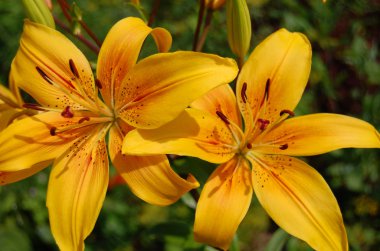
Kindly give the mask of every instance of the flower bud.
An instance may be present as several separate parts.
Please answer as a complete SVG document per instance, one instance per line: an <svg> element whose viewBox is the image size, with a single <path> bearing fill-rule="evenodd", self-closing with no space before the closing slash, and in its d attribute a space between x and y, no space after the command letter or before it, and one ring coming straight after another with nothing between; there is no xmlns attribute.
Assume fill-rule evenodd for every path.
<svg viewBox="0 0 380 251"><path fill-rule="evenodd" d="M53 17L49 9L49 8L44 0L22 0L24 7L25 8L27 17L34 22L38 23L43 24L52 28L55 29L55 25Z"/></svg>
<svg viewBox="0 0 380 251"><path fill-rule="evenodd" d="M244 58L250 46L251 34L251 21L249 12L246 0L227 0L226 6L227 18L227 23L228 39L229 45L233 53L239 58L240 64L244 63Z"/></svg>
<svg viewBox="0 0 380 251"><path fill-rule="evenodd" d="M216 10L220 8L225 4L225 0L206 0L205 3L207 4L205 4L208 9Z"/></svg>

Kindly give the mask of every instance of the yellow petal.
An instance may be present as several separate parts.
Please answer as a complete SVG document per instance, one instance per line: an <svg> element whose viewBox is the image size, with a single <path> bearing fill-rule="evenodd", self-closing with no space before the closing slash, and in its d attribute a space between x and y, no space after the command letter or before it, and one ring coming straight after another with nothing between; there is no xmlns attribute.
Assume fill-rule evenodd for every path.
<svg viewBox="0 0 380 251"><path fill-rule="evenodd" d="M27 169L19 171L11 172L0 172L0 186L5 185L19 181L29 177L40 171L46 167L47 167L49 163L45 163L45 165L40 165Z"/></svg>
<svg viewBox="0 0 380 251"><path fill-rule="evenodd" d="M94 85L94 81L90 65L85 57L74 44L63 35L57 31L46 26L25 20L24 29L20 43L20 47L12 64L11 73L15 85L23 89L27 92L42 105L54 108L63 108L70 106L75 109L90 105L97 96Z"/></svg>
<svg viewBox="0 0 380 251"><path fill-rule="evenodd" d="M83 133L83 129L75 131L71 134L62 136L51 136L50 131L52 127L58 127L78 123L79 118L66 119L61 116L60 113L52 112L46 112L34 116L23 119L13 123L0 133L0 171L19 171L24 169L36 167L41 164L45 166L69 147L72 142L77 139L77 137Z"/></svg>
<svg viewBox="0 0 380 251"><path fill-rule="evenodd" d="M121 152L122 141L125 134L121 126L113 126L111 129L109 139L109 149L111 161L116 168L119 174L125 181L135 195L149 203L162 206L171 204L175 202L185 193L199 186L199 184L192 175L188 175L186 180L182 178L172 170L165 155L147 156L137 156L123 155Z"/></svg>
<svg viewBox="0 0 380 251"><path fill-rule="evenodd" d="M108 168L108 158L104 139L99 140L96 134L86 138L70 149L55 161L49 180L47 199L47 205L49 212L49 217L52 233L60 249L64 251L79 250L84 250L84 240L91 232L97 219L105 197L109 179Z"/></svg>
<svg viewBox="0 0 380 251"><path fill-rule="evenodd" d="M11 107L6 104L0 102L0 131L1 131L6 128L9 124L13 122L13 120L22 115L22 110L20 109Z"/></svg>
<svg viewBox="0 0 380 251"><path fill-rule="evenodd" d="M366 122L352 117L336 114L314 114L292 118L287 120L264 136L260 141L268 146L262 147L258 147L256 151L273 154L273 153L298 156L303 156L320 154L342 148L380 148L380 136L373 126ZM286 146L286 149L281 150L282 146ZM269 143L274 141L274 144Z"/></svg>
<svg viewBox="0 0 380 251"><path fill-rule="evenodd" d="M8 89L0 83L0 104L7 104L10 106L15 108L20 106L19 105L17 99L13 93Z"/></svg>
<svg viewBox="0 0 380 251"><path fill-rule="evenodd" d="M174 120L159 128L144 130L145 129L134 130L128 133L124 139L122 151L127 154L145 155L158 154L173 154L197 157L213 163L222 163L227 161L233 157L236 151L232 149L234 142L231 134L224 122L206 112L199 110L188 108Z"/></svg>
<svg viewBox="0 0 380 251"><path fill-rule="evenodd" d="M209 245L227 250L240 223L243 219L250 205L253 191L251 181L251 172L247 162L243 159L234 158L228 162L218 167L213 173L207 181L202 191L196 210L194 230L194 236L195 240Z"/></svg>
<svg viewBox="0 0 380 251"><path fill-rule="evenodd" d="M216 111L222 112L228 119L241 127L241 119L236 100L235 95L229 85L224 85L217 87L196 100L191 104L191 107L206 111L215 116L216 116Z"/></svg>
<svg viewBox="0 0 380 251"><path fill-rule="evenodd" d="M130 17L122 20L115 24L108 33L99 53L97 68L97 77L102 87L101 91L104 101L110 106L114 106L114 98L118 96L120 85L125 75L135 64L138 58L142 46L147 36L151 33L157 44L158 50L167 52L171 45L171 36L169 32L162 28L151 29L139 18Z"/></svg>
<svg viewBox="0 0 380 251"><path fill-rule="evenodd" d="M244 104L242 97L242 91L245 82L247 84L246 95L247 102L250 105L253 115L257 114L262 107L260 118L274 121L279 115L281 111L286 109L293 110L298 103L301 97L308 80L311 66L311 46L309 41L303 34L297 33L291 33L284 29L281 29L271 35L256 47L243 67L237 82L237 95L239 106L245 118L247 124L252 123L249 118L248 112ZM268 78L270 83L267 88L266 85ZM265 97L266 89L268 89L266 99Z"/></svg>
<svg viewBox="0 0 380 251"><path fill-rule="evenodd" d="M348 246L346 234L342 218L339 207L335 198L329 187L322 177L314 169L303 162L295 158L285 156L267 155L260 155L252 162L253 170L252 182L256 194L261 204L276 223L282 228L291 234L307 242L313 249L326 251L328 250L333 251L348 250Z"/></svg>
<svg viewBox="0 0 380 251"><path fill-rule="evenodd" d="M219 57L214 55L192 52L177 52L173 53L162 53L151 56L140 61L126 76L121 88L116 107L118 111L118 115L126 122L131 125L138 128L149 129L156 128L168 122L178 116L190 103L204 94L208 91L222 84L228 83L234 79L238 70L236 64L233 60Z"/></svg>

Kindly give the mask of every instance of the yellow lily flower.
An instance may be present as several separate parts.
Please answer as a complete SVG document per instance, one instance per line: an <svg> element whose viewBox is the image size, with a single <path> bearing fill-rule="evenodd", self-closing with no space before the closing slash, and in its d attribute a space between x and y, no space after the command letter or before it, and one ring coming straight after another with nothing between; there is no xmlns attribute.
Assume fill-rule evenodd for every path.
<svg viewBox="0 0 380 251"><path fill-rule="evenodd" d="M136 195L147 202L158 205L168 205L179 199L182 194L199 186L193 175L184 180L172 170L165 155L159 155L146 157L136 156L124 156L121 152L122 141L125 134L133 128L157 128L178 116L190 103L218 85L224 84L234 79L238 70L235 61L213 55L189 52L161 53L150 56L137 62L141 47L146 37L152 35L160 51L168 51L172 41L170 33L162 28L151 29L140 18L126 18L114 25L106 37L99 54L96 78L93 76L90 65L83 54L69 40L56 30L26 20L20 46L11 68L11 74L17 85L31 95L39 103L24 105L44 112L12 124L0 133L0 184L12 183L14 175L31 175L44 168L54 161L48 185L47 202L52 232L60 250L84 250L84 240L92 231L104 200L109 179L108 166L108 154L118 172ZM108 150L105 140L108 132ZM99 88L103 102L98 95Z"/></svg>
<svg viewBox="0 0 380 251"><path fill-rule="evenodd" d="M236 99L229 85L219 87L197 101L176 119L160 128L149 131L137 129L128 133L124 140L122 152L130 154L154 154L169 153L196 157L215 163L221 163L209 178L203 188L196 210L194 232L196 240L227 250L238 227L249 207L254 192L267 212L278 225L291 234L305 241L315 250L347 250L348 246L346 234L340 210L335 198L329 187L320 174L300 159L290 156L306 156L319 154L346 147L380 148L380 136L374 127L361 120L339 114L316 114L292 118L294 110L301 97L308 80L311 66L311 46L307 38L299 33L291 33L282 28L270 36L255 49L242 69L237 81ZM244 131L239 109L244 120Z"/></svg>

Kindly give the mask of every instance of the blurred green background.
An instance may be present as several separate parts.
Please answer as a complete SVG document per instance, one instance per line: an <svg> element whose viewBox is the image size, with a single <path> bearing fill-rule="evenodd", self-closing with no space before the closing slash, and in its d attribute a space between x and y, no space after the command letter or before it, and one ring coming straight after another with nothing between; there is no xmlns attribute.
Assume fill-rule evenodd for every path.
<svg viewBox="0 0 380 251"><path fill-rule="evenodd" d="M281 27L305 33L313 45L313 64L309 83L301 102L296 111L297 115L319 112L329 112L345 114L366 120L380 130L380 59L379 55L380 23L380 2L376 0L329 1L325 4L317 0L248 0L252 20L253 34L251 50L269 34ZM93 232L86 241L86 250L118 250L122 251L143 250L173 251L182 250L215 250L193 241L192 228L194 214L192 197L188 195L174 205L164 208L148 205L134 196L127 187L122 185L109 190L101 213ZM380 151L375 149L346 149L319 156L304 158L321 173L331 187L340 205L347 230L351 250L379 250L380 244ZM0 251L58 250L50 232L45 200L49 169L26 180L0 188ZM268 217L255 198L249 212L240 227L231 250L310 250L306 244L282 232ZM197 20L198 0L162 0L153 26L160 26L169 30L173 36L172 50L191 50ZM25 15L20 1L0 0L0 81L5 85L8 80L10 63L16 52ZM127 0L80 0L76 2L83 12L83 18L100 39L104 39L109 28L117 21L126 16L140 16ZM203 51L233 57L227 44L225 22L225 8L214 13L211 27ZM180 173L192 172L203 185L214 166L196 159L177 158L171 162ZM89 50L71 36L65 33L81 48L91 61L96 62L96 55ZM154 1L142 1L145 11L149 14ZM53 1L55 15L63 20L58 4ZM152 51L148 45L147 54Z"/></svg>

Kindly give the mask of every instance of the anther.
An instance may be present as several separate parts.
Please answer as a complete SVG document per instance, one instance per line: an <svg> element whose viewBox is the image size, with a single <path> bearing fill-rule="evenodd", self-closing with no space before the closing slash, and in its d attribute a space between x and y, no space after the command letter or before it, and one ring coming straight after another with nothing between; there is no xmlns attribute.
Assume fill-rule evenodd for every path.
<svg viewBox="0 0 380 251"><path fill-rule="evenodd" d="M78 122L78 124L80 124L84 122L84 121L88 121L91 119L88 117L85 117L81 118Z"/></svg>
<svg viewBox="0 0 380 251"><path fill-rule="evenodd" d="M99 79L95 79L95 85L100 89L102 89L102 85Z"/></svg>
<svg viewBox="0 0 380 251"><path fill-rule="evenodd" d="M251 143L247 143L246 147L249 149L252 149L252 144Z"/></svg>
<svg viewBox="0 0 380 251"><path fill-rule="evenodd" d="M56 127L52 127L51 129L50 127L50 134L51 136L55 136L56 134L56 130L57 128Z"/></svg>
<svg viewBox="0 0 380 251"><path fill-rule="evenodd" d="M288 149L288 144L287 143L282 145L278 148L281 150L285 150Z"/></svg>
<svg viewBox="0 0 380 251"><path fill-rule="evenodd" d="M290 116L288 117L292 117L296 114L292 111L290 110L283 110L280 112L280 116L285 115L283 114L287 114Z"/></svg>
<svg viewBox="0 0 380 251"><path fill-rule="evenodd" d="M228 126L230 123L227 117L220 111L216 111L216 113L220 119L222 119L224 123L226 123Z"/></svg>
<svg viewBox="0 0 380 251"><path fill-rule="evenodd" d="M69 63L70 69L72 73L73 73L76 78L79 78L79 74L77 69L75 65L73 60L71 59L70 58Z"/></svg>
<svg viewBox="0 0 380 251"><path fill-rule="evenodd" d="M68 106L62 111L61 116L63 116L65 118L71 118L75 115L71 112L70 107L71 106Z"/></svg>
<svg viewBox="0 0 380 251"><path fill-rule="evenodd" d="M266 82L264 95L260 105L261 107L263 104L265 100L266 102L269 98L270 84L270 79L268 78Z"/></svg>
<svg viewBox="0 0 380 251"><path fill-rule="evenodd" d="M241 90L241 97L244 103L246 103L247 99L246 91L247 89L247 84L248 83L244 82Z"/></svg>
<svg viewBox="0 0 380 251"><path fill-rule="evenodd" d="M42 76L42 78L50 84L53 85L53 82L42 69L37 66L36 65L36 69L38 73Z"/></svg>
<svg viewBox="0 0 380 251"><path fill-rule="evenodd" d="M25 103L22 105L24 108L31 109L39 111L47 111L47 110L43 108L36 104L30 103Z"/></svg>
<svg viewBox="0 0 380 251"><path fill-rule="evenodd" d="M257 121L260 123L260 128L261 130L265 130L269 124L271 122L268 120L259 118Z"/></svg>

